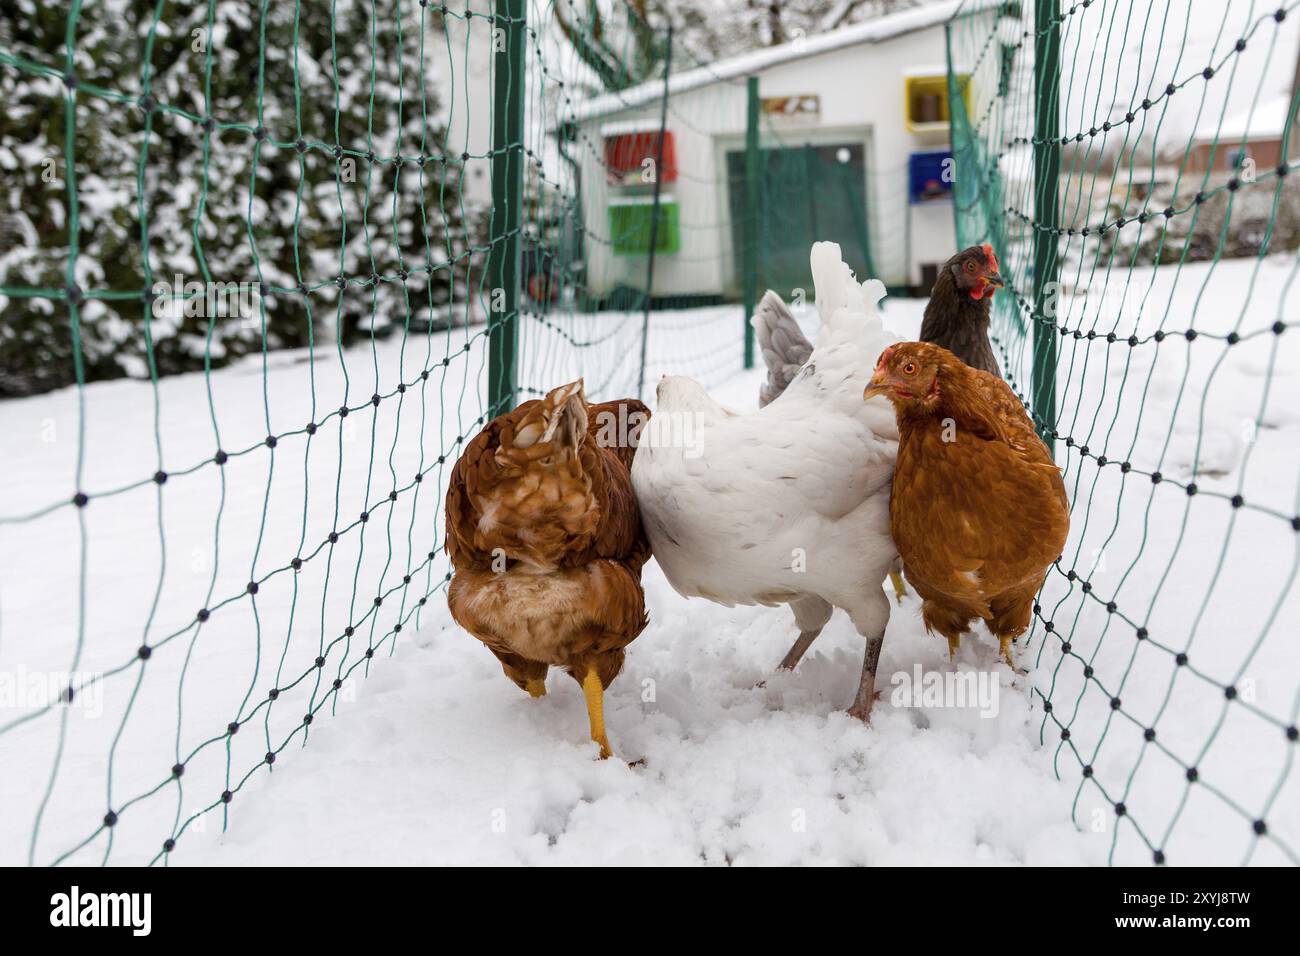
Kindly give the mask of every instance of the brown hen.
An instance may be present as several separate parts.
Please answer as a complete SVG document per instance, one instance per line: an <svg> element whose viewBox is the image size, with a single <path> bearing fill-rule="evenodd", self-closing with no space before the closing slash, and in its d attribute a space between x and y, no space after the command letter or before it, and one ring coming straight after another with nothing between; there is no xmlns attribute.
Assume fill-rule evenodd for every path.
<svg viewBox="0 0 1300 956"><path fill-rule="evenodd" d="M1061 474L1010 387L995 375L968 366L946 349L926 343L903 343L884 350L864 397L883 395L894 405L900 436L891 500L891 530L907 576L924 602L922 611L926 629L946 637L952 654L975 619L982 619L999 641L1004 658L1011 665L1010 643L1027 629L1035 596L1051 563L1060 555L1069 531L1069 504Z"/></svg>
<svg viewBox="0 0 1300 956"><path fill-rule="evenodd" d="M611 754L603 720L603 693L623 667L624 649L648 624L639 573L650 554L630 480L630 467L640 429L650 415L646 406L633 398L589 406L579 379L494 419L470 442L452 472L446 500L447 550L454 569L447 596L454 619L495 654L508 677L534 697L543 695L549 666L563 667L582 687L587 701L592 739L599 744L602 758Z"/></svg>

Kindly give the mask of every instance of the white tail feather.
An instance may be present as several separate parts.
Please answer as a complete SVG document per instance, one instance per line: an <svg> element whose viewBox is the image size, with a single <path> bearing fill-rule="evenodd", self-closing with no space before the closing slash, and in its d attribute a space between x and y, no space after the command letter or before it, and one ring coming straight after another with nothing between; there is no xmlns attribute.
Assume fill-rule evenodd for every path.
<svg viewBox="0 0 1300 956"><path fill-rule="evenodd" d="M813 244L810 254L810 265L815 287L816 303L823 326L823 333L839 339L849 336L859 336L881 330L877 306L886 293L884 284L875 278L858 283L852 270L843 260L839 245L832 242L818 242Z"/></svg>

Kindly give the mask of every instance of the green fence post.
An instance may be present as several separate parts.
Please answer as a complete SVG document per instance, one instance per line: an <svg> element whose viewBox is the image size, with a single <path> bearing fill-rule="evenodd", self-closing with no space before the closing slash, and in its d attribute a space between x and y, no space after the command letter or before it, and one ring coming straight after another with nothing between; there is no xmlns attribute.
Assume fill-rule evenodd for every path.
<svg viewBox="0 0 1300 956"><path fill-rule="evenodd" d="M673 28L670 23L666 36L666 52L664 64L664 81L660 107L660 123L654 163L653 207L650 228L645 297L643 304L643 316L637 398L644 398L645 371L646 367L650 318L652 304L655 260L656 256L661 212L661 172L663 160L672 59Z"/></svg>
<svg viewBox="0 0 1300 956"><path fill-rule="evenodd" d="M961 94L956 79L956 65L953 58L952 47L952 20L944 22L945 52L947 67L947 81L950 135L954 168L963 151L963 145L957 140L967 132L964 125L959 122L959 103L958 99ZM953 194L953 214L956 239L955 249L964 249L970 244L964 240L962 211L960 207L960 196L954 187ZM925 289L924 294L928 295L931 290Z"/></svg>
<svg viewBox="0 0 1300 956"><path fill-rule="evenodd" d="M743 292L744 302L744 368L754 368L754 331L749 321L756 309L758 293L758 267L760 232L762 228L760 179L761 171L761 157L759 147L760 102L758 77L752 76L747 79L747 111L745 180L745 207L743 264L744 280Z"/></svg>
<svg viewBox="0 0 1300 956"><path fill-rule="evenodd" d="M1060 154L1059 133L1059 89L1060 43L1059 0L1036 0L1034 81L1035 93L1034 172L1035 205L1034 268L1032 337L1033 341L1032 403L1040 434L1054 454L1055 442L1050 436L1056 425L1056 332L1054 323L1044 320L1050 311L1054 315L1059 271L1058 247Z"/></svg>
<svg viewBox="0 0 1300 956"><path fill-rule="evenodd" d="M488 418L494 417L516 405L518 333L518 312L521 264L520 239L523 157L525 0L494 0L493 47L495 57L491 149L492 211L490 221L490 242L486 268L488 291Z"/></svg>

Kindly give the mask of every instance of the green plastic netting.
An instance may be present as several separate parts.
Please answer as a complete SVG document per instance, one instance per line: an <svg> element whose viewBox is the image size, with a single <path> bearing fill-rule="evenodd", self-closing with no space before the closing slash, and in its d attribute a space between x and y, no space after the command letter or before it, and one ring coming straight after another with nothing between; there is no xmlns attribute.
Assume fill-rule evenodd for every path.
<svg viewBox="0 0 1300 956"><path fill-rule="evenodd" d="M1294 763L1299 692L1295 648L1298 500L1294 449L1284 436L1294 419L1294 331L1300 185L1295 178L1296 47L1295 4L1093 1L1074 3L970 3L948 24L949 84L953 95L958 245L990 240L999 254L1008 292L995 302L994 337L1007 377L1056 449L1073 502L1072 537L1040 594L1032 636L1044 714L1041 732L1061 777L1077 779L1075 822L1109 834L1112 862L1297 862Z"/></svg>
<svg viewBox="0 0 1300 956"><path fill-rule="evenodd" d="M185 834L225 815L248 781L310 735L312 721L350 699L352 682L419 620L448 577L441 544L442 483L463 442L487 420L487 254L506 242L480 182L497 155L530 150L523 141L492 142L489 120L499 31L523 36L523 13L415 2L89 4L61 8L19 4L0 21L0 84L7 101L0 148L15 176L4 207L4 394L21 395L71 383L47 421L50 455L15 463L14 488L0 518L7 549L30 565L34 593L6 601L6 670L8 700L0 737L23 774L6 774L5 815L28 832L21 848L6 829L7 863L164 862ZM88 390L86 383L128 375L145 381L147 392ZM534 63L530 96L548 90Z"/></svg>
<svg viewBox="0 0 1300 956"><path fill-rule="evenodd" d="M507 0L453 6L428 2L136 4L111 0L55 10L24 2L0 19L0 156L14 173L0 210L1 395L26 396L69 385L36 421L11 403L23 454L0 517L7 553L21 557L24 592L4 601L0 740L27 772L5 777L5 860L33 863L165 863L186 835L222 823L247 785L311 735L314 721L348 703L377 654L389 655L448 581L441 512L446 477L464 442L500 410L584 374L593 399L635 393L650 374L676 370L716 383L744 365L746 333L742 306L651 295L659 217L634 216L618 230L584 221L581 170L596 191L614 174L602 135L580 128L586 103L649 79L661 130L672 38L622 10L619 23L593 23L575 6ZM731 238L731 217L686 217L674 227ZM602 75L586 46L630 63L626 75ZM670 203L651 170L640 190L656 210ZM620 263L591 264L591 248L619 249Z"/></svg>
<svg viewBox="0 0 1300 956"><path fill-rule="evenodd" d="M582 375L593 400L649 392L664 371L718 385L755 361L746 308L765 287L811 299L805 246L833 237L858 273L909 285L908 165L878 168L851 142L806 134L744 76L715 76L704 94L678 96L672 78L712 68L710 57L629 6L511 0L450 6L418 0L168 4L74 3L54 11L24 1L0 19L0 154L11 182L0 208L0 396L23 396L70 384L35 428L56 437L20 468L0 515L0 536L28 567L29 594L6 594L0 660L45 688L0 717L0 747L34 757L30 774L0 782L7 863L165 862L187 834L217 819L323 715L349 703L354 680L414 629L447 580L441 510L446 475L465 440L497 412ZM968 2L947 27L958 243L993 242L1009 285L996 299L995 333L1006 374L1055 444L1075 504L1073 537L1044 589L1030 642L1046 740L1060 775L1078 780L1075 822L1110 834L1113 862L1296 861L1295 726L1300 697L1295 660L1297 461L1285 438L1300 402L1290 307L1300 234L1291 132L1295 57L1292 6L1099 2L1065 6ZM710 172L683 159L695 137L715 159ZM128 376L130 388L87 384Z"/></svg>

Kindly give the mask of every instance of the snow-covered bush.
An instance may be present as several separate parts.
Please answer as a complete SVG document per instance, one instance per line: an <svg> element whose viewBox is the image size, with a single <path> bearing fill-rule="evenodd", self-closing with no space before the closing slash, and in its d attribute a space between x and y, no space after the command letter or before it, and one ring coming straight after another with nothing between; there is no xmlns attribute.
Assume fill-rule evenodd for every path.
<svg viewBox="0 0 1300 956"><path fill-rule="evenodd" d="M1142 265L1258 257L1262 251L1281 252L1300 248L1300 183L1292 176L1279 178L1271 173L1254 181L1240 181L1236 188L1228 189L1229 176L1221 173L1203 182L1201 175L1161 178L1151 187L1144 183L1130 190L1121 185L1093 203L1088 223L1114 223L1122 217L1128 221L1123 228L1109 228L1102 234L1103 250L1127 264ZM1147 224L1132 222L1144 213L1150 218ZM1163 213L1170 207L1176 212L1167 218ZM1204 195L1198 203L1198 191Z"/></svg>
<svg viewBox="0 0 1300 956"><path fill-rule="evenodd" d="M422 302L440 306L466 287L477 238L461 200L462 157L446 156L439 88L447 83L432 66L432 50L447 43L440 14L414 3L396 9L350 0L324 5L214 3L183 6L164 5L157 23L153 4L116 0L84 5L76 22L71 75L65 73L67 7L17 0L0 17L0 48L21 63L0 65L0 170L0 310L0 396L38 392L74 381L78 349L87 379L149 374L150 359L159 375L217 365L262 347L291 347L351 333L376 315L398 324ZM186 282L246 283L261 291L251 315L216 318L193 306L153 307L150 290L170 291L179 276ZM73 298L79 298L79 347L75 344L68 300L71 230L69 172L74 172L78 225ZM75 97L75 171L65 168L68 89Z"/></svg>

